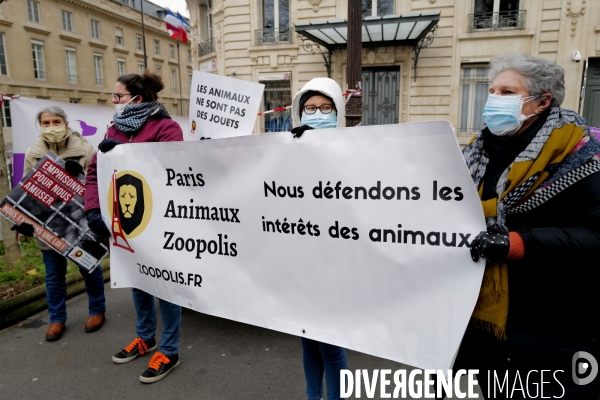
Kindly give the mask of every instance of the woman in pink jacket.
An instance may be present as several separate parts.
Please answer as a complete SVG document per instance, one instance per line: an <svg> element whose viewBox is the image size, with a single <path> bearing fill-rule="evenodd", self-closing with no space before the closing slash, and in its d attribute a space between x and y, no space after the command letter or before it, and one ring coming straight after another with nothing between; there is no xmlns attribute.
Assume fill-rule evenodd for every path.
<svg viewBox="0 0 600 400"><path fill-rule="evenodd" d="M107 152L119 144L151 142L183 141L183 133L178 124L171 119L164 106L157 101L157 95L164 87L160 76L146 71L143 75L133 74L123 75L116 81L113 98L116 109L113 123L109 128L105 138L99 145L100 151ZM122 350L112 357L113 362L120 364L129 362L158 348L151 360L148 367L139 378L142 383L153 383L163 378L180 363L178 355L178 344L180 332L181 307L163 300L159 299L163 327L161 340L158 345L155 336L157 321L154 296L133 287L133 298L137 316L136 327L136 339ZM90 229L98 235L109 237L110 233L101 216L97 182L97 160L95 155L89 166L86 180L85 211Z"/></svg>

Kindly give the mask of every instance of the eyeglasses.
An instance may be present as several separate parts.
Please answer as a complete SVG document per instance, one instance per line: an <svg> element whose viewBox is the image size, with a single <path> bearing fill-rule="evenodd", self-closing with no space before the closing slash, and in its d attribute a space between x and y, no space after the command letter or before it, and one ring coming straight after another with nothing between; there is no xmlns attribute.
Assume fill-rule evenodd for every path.
<svg viewBox="0 0 600 400"><path fill-rule="evenodd" d="M121 101L121 97L124 96L128 95L132 96L131 95L130 93L122 93L124 94L116 93L112 93L112 96L113 100L117 100L119 102Z"/></svg>
<svg viewBox="0 0 600 400"><path fill-rule="evenodd" d="M314 114L318 108L323 114L328 114L332 112L336 108L331 104L324 104L320 106L309 105L305 106L303 106L303 111L307 114Z"/></svg>

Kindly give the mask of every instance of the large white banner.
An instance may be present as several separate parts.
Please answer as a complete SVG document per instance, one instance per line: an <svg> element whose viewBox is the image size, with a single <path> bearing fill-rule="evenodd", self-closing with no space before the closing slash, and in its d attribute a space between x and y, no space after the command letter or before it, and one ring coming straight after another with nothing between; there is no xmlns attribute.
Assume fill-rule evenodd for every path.
<svg viewBox="0 0 600 400"><path fill-rule="evenodd" d="M23 177L25 152L38 138L41 130L36 120L36 116L39 109L53 105L60 106L66 112L70 127L84 136L95 148L102 141L115 112L114 108L65 103L49 100L22 97L8 101L12 119L13 153L13 187L16 187ZM181 126L183 133L188 132L188 118L181 116L170 116ZM184 140L198 140L192 136L184 134Z"/></svg>
<svg viewBox="0 0 600 400"><path fill-rule="evenodd" d="M338 345L422 368L443 369L450 368L477 298L484 265L471 260L467 244L485 225L481 206L449 122L437 122L307 131L301 139L295 141L288 132L184 143L153 143L118 146L109 153L99 155L99 190L104 218L113 231L111 242L111 287L135 287L193 310Z"/></svg>

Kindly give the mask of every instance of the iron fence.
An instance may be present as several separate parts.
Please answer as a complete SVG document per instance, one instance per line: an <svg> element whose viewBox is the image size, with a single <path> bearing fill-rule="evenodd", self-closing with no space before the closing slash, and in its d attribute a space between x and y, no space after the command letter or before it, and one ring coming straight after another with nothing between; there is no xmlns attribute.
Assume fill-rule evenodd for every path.
<svg viewBox="0 0 600 400"><path fill-rule="evenodd" d="M517 11L492 12L469 14L469 33L478 30L489 30L512 29L524 29L526 13L525 9Z"/></svg>

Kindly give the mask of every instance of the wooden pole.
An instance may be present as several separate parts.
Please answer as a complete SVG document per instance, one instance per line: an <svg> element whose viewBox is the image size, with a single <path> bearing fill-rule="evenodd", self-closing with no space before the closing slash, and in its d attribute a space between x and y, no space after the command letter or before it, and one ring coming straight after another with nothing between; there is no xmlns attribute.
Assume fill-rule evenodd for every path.
<svg viewBox="0 0 600 400"><path fill-rule="evenodd" d="M347 86L349 90L359 89L360 85L362 73L362 0L348 0L348 23L347 46ZM355 126L361 123L362 119L362 96L352 95L346 106L346 127Z"/></svg>

